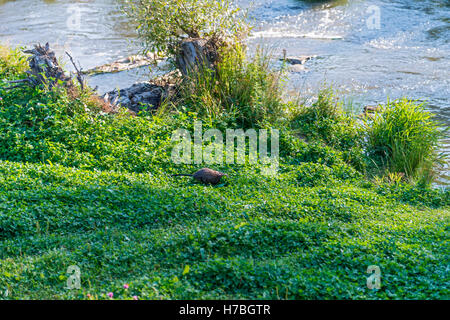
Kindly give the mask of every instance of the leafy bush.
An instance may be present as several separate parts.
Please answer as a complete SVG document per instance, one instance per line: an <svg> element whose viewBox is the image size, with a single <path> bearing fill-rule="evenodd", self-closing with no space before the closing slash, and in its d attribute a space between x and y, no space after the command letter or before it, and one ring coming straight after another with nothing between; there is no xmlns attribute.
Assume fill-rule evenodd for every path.
<svg viewBox="0 0 450 320"><path fill-rule="evenodd" d="M424 105L405 99L390 101L377 113L371 118L366 119L367 132L368 136L367 141L367 150L368 154L375 162L381 171L387 170L388 172L403 173L408 180L420 180L426 183L432 182L436 175L436 168L444 159L439 155L440 141L443 135L438 122L433 119L433 115L424 109Z"/></svg>
<svg viewBox="0 0 450 320"><path fill-rule="evenodd" d="M181 41L186 38L200 38L208 40L219 39L230 41L242 38L247 33L249 28L242 18L241 12L239 8L233 6L231 0L142 0L138 1L134 0L123 0L125 11L132 21L136 24L139 35L142 40L145 49L154 52L162 52L170 56L176 55Z"/></svg>
<svg viewBox="0 0 450 320"><path fill-rule="evenodd" d="M215 71L204 67L201 72L193 74L180 90L181 98L177 103L186 107L189 111L196 112L199 116L217 120L221 119L229 123L246 128L262 125L265 121L274 124L283 114L283 103L281 98L282 80L282 74L273 71L269 64L269 57L262 49L258 50L255 56L250 59L246 58L245 49L239 45L223 49L220 60Z"/></svg>

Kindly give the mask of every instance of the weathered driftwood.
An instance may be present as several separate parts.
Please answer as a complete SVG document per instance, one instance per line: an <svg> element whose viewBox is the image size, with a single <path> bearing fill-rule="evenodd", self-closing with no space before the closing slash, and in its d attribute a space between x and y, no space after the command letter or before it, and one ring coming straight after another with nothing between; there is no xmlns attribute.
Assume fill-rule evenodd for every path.
<svg viewBox="0 0 450 320"><path fill-rule="evenodd" d="M93 75L107 73L112 73L119 72L150 65L155 64L159 59L153 53L149 53L146 55L134 55L106 64L84 71L83 70L83 74L89 75Z"/></svg>
<svg viewBox="0 0 450 320"><path fill-rule="evenodd" d="M150 111L155 110L160 106L162 101L169 96L173 96L181 80L179 72L174 71L167 74L147 82L137 83L128 88L122 89L116 89L104 94L101 98L106 102L113 106L112 112L117 112L120 106L127 108L136 113L142 110Z"/></svg>
<svg viewBox="0 0 450 320"><path fill-rule="evenodd" d="M54 51L50 50L49 42L44 46L39 45L41 44L35 45L34 49L24 51L24 52L32 55L28 58L30 70L26 72L31 76L29 78L31 82L34 82L34 85L43 84L47 84L49 88L51 88L56 85L59 81L71 83L71 78L65 74L63 69L60 67L55 55Z"/></svg>
<svg viewBox="0 0 450 320"><path fill-rule="evenodd" d="M289 64L288 69L289 72L294 72L294 73L306 71L305 64L308 61L316 57L317 56L308 56L304 55L296 56L286 56L286 50L283 50L283 57L279 59Z"/></svg>
<svg viewBox="0 0 450 320"><path fill-rule="evenodd" d="M59 84L61 84L68 88L73 87L72 77L67 75L57 61L55 53L50 48L49 42L45 46L35 45L34 49L23 51L26 53L31 55L28 59L30 70L25 71L28 76L24 79L12 81L8 83L17 85L12 86L4 89L13 89L25 85L34 86L45 85L50 89ZM67 53L71 61L74 65L77 74L77 78L83 90L84 88L84 80L80 70L75 64L71 56Z"/></svg>
<svg viewBox="0 0 450 320"><path fill-rule="evenodd" d="M302 65L306 63L308 61L312 59L317 56L312 56L303 55L299 56L291 56L280 58L280 60L282 60L292 65L298 65L298 64Z"/></svg>
<svg viewBox="0 0 450 320"><path fill-rule="evenodd" d="M77 79L81 87L81 90L84 91L85 85L85 80L83 75L81 66L78 68L75 63L71 55L67 52L66 53L73 65L76 71L76 73Z"/></svg>

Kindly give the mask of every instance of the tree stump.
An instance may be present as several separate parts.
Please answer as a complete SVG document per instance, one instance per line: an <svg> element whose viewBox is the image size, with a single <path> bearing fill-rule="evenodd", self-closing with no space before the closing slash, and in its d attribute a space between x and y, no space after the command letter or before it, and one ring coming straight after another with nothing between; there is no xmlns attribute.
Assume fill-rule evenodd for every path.
<svg viewBox="0 0 450 320"><path fill-rule="evenodd" d="M201 68L206 67L214 70L214 66L218 59L217 45L212 41L208 41L204 39L189 39L191 38L185 40L181 43L179 52L176 58L176 63L178 68L184 77L193 73L197 73Z"/></svg>
<svg viewBox="0 0 450 320"><path fill-rule="evenodd" d="M51 88L55 86L58 81L67 82L71 83L71 78L65 75L64 71L59 65L55 55L54 51L50 50L49 42L44 46L39 45L41 44L35 45L35 49L29 50L25 50L24 52L32 55L28 58L30 70L26 72L31 76L30 79L35 82L35 85L40 84L47 84Z"/></svg>

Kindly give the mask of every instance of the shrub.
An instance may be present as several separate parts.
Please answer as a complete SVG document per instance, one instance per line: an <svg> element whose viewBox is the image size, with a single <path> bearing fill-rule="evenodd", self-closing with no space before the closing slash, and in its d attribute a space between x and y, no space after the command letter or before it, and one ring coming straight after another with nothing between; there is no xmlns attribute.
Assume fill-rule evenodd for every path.
<svg viewBox="0 0 450 320"><path fill-rule="evenodd" d="M434 118L432 114L424 110L424 105L404 98L396 101L390 101L377 113L371 118L366 118L365 122L367 130L367 150L368 154L378 166L378 170L399 173L403 173L406 179L421 181L425 183L429 183L435 178L437 173L435 169L445 160L442 155L439 155L440 141L444 133L440 130L439 123Z"/></svg>
<svg viewBox="0 0 450 320"><path fill-rule="evenodd" d="M179 103L185 106L191 111L212 119L222 119L244 127L251 127L260 125L264 122L272 122L278 119L283 113L283 105L281 97L282 89L281 74L271 70L269 63L269 55L260 48L252 59L246 58L245 49L239 45L232 47L224 48L219 62L216 69L202 68L200 72L190 75L190 81L186 81L180 92L182 97Z"/></svg>
<svg viewBox="0 0 450 320"><path fill-rule="evenodd" d="M201 38L207 40L223 38L229 41L239 39L248 32L249 28L242 18L241 12L239 8L233 6L230 0L142 0L138 1L134 0L123 0L125 12L137 26L138 33L143 42L145 50L156 52L162 52L170 56L176 55L180 42L186 38Z"/></svg>

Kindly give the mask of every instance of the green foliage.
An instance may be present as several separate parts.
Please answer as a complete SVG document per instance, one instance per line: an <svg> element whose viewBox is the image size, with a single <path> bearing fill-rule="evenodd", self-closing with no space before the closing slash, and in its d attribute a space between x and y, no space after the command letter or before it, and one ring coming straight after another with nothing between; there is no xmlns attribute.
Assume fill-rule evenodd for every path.
<svg viewBox="0 0 450 320"><path fill-rule="evenodd" d="M333 147L336 147L342 150L346 150L351 148L360 146L361 142L361 131L356 122L354 116L344 112L342 105L335 96L331 87L319 92L317 101L310 106L299 105L300 106L293 118L293 125L295 129L298 129L299 133L305 136L309 139L318 139Z"/></svg>
<svg viewBox="0 0 450 320"><path fill-rule="evenodd" d="M24 72L27 66L27 62L26 59L21 52L21 48L11 49L5 46L0 45L0 82L2 78L15 77Z"/></svg>
<svg viewBox="0 0 450 320"><path fill-rule="evenodd" d="M248 32L249 28L247 24L243 21L240 9L232 5L231 0L142 0L138 1L134 0L123 0L125 11L137 27L137 30L146 50L165 53L171 56L176 55L180 42L185 38L200 38L208 40L217 39L232 41L239 40Z"/></svg>
<svg viewBox="0 0 450 320"><path fill-rule="evenodd" d="M181 89L181 100L177 103L184 106L190 111L197 112L199 116L246 128L250 127L261 126L265 123L275 123L283 114L284 107L281 99L282 91L282 74L272 71L269 64L269 56L261 49L257 50L255 56L249 60L246 57L245 47L238 45L223 49L220 60L215 70L208 68L202 68L202 71L191 75L189 79Z"/></svg>
<svg viewBox="0 0 450 320"><path fill-rule="evenodd" d="M280 175L262 179L253 168L232 172L232 183L225 187L217 188L188 183L161 173L157 175L69 168L59 165L26 164L1 161L0 168L0 287L9 289L9 298L85 299L89 298L108 299L107 292L113 292L114 298L165 299L237 298L296 299L427 299L445 298L449 288L442 280L446 273L446 246L444 240L449 217L448 202L433 203L441 209L416 208L397 201L395 195L384 196L377 189L357 187L352 180L334 178L326 183L305 187L298 181L299 173L316 170L319 166L305 163L299 171L292 167L283 167ZM367 265L378 264L382 271L382 289L373 291L366 288ZM66 290L67 267L75 264L81 268L81 290ZM336 169L325 169L335 175ZM129 283L129 289L122 288Z"/></svg>
<svg viewBox="0 0 450 320"><path fill-rule="evenodd" d="M157 117L145 114L135 117L122 113L114 116L102 113L86 95L71 99L63 90L46 91L25 88L8 91L0 90L0 265L0 298L13 299L348 299L446 299L449 291L448 283L442 281L448 274L447 234L449 222L449 192L422 186L411 186L403 183L374 185L346 163L344 151L322 141L302 141L286 127L281 127L279 174L264 177L259 166L224 166L221 170L229 174L229 183L222 186L206 186L169 175L175 172L194 172L194 166L176 166L170 161L171 135L175 128L192 129L195 114L186 112ZM382 272L381 290L369 290L366 285L368 265L379 265ZM67 290L68 266L77 265L81 272L81 289ZM22 76L20 63L8 63L8 71L0 58L2 80L12 80ZM204 122L204 127L216 127L220 122Z"/></svg>
<svg viewBox="0 0 450 320"><path fill-rule="evenodd" d="M329 167L326 165L318 163L300 163L296 169L298 173L298 179L299 185L303 187L308 186L312 187L314 186L332 184L340 180L347 180L357 176L356 172L349 167L344 165Z"/></svg>
<svg viewBox="0 0 450 320"><path fill-rule="evenodd" d="M335 96L331 87L319 91L317 101L310 106L300 105L298 109L294 113L292 121L292 128L301 136L309 140L316 140L321 141L329 146L342 151L345 159L351 163L360 170L364 170L364 163L362 146L363 136L362 128L357 124L354 115L344 112L342 104Z"/></svg>
<svg viewBox="0 0 450 320"><path fill-rule="evenodd" d="M20 88L5 91L0 88L0 146L0 159L27 162L60 163L67 166L73 166L81 168L126 170L140 172L155 168L155 163L170 162L170 133L177 128L186 126L184 122L191 122L186 115L164 120L146 115L131 117L124 111L114 116L100 112L95 100L91 100L88 93L82 94L76 99L71 98L62 88L48 91L42 89ZM13 72L6 80L14 80L21 75Z"/></svg>
<svg viewBox="0 0 450 320"><path fill-rule="evenodd" d="M366 123L368 135L367 146L367 151L370 157L373 158L378 167L382 171L386 170L389 172L404 174L407 179L412 180L420 180L427 183L433 180L437 173L435 169L444 159L439 155L440 143L443 133L440 129L439 123L433 119L433 115L429 112L424 110L423 104L417 104L416 102L405 99L390 101L383 107L381 111L375 114L373 118L367 118Z"/></svg>
<svg viewBox="0 0 450 320"><path fill-rule="evenodd" d="M388 183L377 185L376 192L384 196L407 203L413 205L424 205L430 207L450 206L450 193L448 190L443 192L439 189L432 189L428 187L421 185L413 185L404 183L395 185Z"/></svg>

